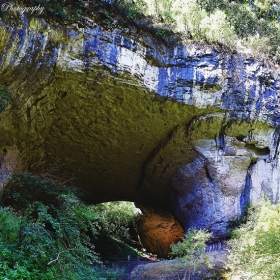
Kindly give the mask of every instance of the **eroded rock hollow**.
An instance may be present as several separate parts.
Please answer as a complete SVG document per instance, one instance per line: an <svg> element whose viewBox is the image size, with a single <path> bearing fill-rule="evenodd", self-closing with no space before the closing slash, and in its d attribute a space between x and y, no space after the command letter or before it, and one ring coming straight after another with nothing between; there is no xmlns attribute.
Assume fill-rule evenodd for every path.
<svg viewBox="0 0 280 280"><path fill-rule="evenodd" d="M38 161L52 162L59 159L66 163L66 169L71 174L75 174L75 184L85 192L88 200L92 203L119 200L133 201L145 206L171 212L186 231L190 226L212 230L216 239L226 235L227 222L241 213L247 201L259 199L264 194L274 202L279 201L279 129L280 113L279 105L280 73L279 68L263 58L258 58L240 51L233 53L220 47L191 42L172 44L159 42L147 34L140 34L132 29L105 30L88 18L82 28L74 25L62 29L51 25L40 19L28 18L22 14L20 27L0 25L0 84L9 87L10 105L0 115L0 146L3 151L0 162L1 171L0 176L2 184L9 172L29 169Z"/></svg>

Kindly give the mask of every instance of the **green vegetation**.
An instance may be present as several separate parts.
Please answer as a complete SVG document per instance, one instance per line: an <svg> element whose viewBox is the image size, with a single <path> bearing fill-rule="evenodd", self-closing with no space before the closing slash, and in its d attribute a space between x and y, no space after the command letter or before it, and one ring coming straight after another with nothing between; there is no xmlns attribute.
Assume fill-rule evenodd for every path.
<svg viewBox="0 0 280 280"><path fill-rule="evenodd" d="M188 279L190 279L192 270L196 271L203 266L208 266L208 260L207 256L205 252L206 248L206 242L210 238L211 234L202 230L190 229L186 235L185 233L184 239L175 244L171 244L172 255L178 257L181 262L186 268L185 274L182 280L185 280L188 273Z"/></svg>
<svg viewBox="0 0 280 280"><path fill-rule="evenodd" d="M97 218L98 228L98 232L95 237L96 251L99 252L103 259L112 261L121 260L127 260L127 256L130 255L132 259L136 259L140 252L133 247L139 245L135 221L135 214L136 209L133 203L124 202L120 202L111 202L99 204L91 206L92 211L94 212ZM131 240L135 240L132 243Z"/></svg>
<svg viewBox="0 0 280 280"><path fill-rule="evenodd" d="M255 0L247 1L241 0L237 1L223 0L178 0L174 1L166 0L149 0L149 10L145 13L156 16L161 15L161 22L168 28L181 32L183 37L187 39L204 40L214 43L219 43L228 46L235 47L240 44L251 49L251 51L256 50L260 52L271 54L275 60L279 61L280 57L280 27L279 23L280 13L280 1L260 0Z"/></svg>
<svg viewBox="0 0 280 280"><path fill-rule="evenodd" d="M26 173L14 174L0 194L0 247L0 278L13 279L64 279L119 279L123 274L123 270L118 268L114 269L106 269L101 266L100 258L96 252L94 243L100 242L99 236L110 235L121 238L123 243L128 236L128 226L134 218L132 208L123 203L114 203L96 206L88 206L81 202L75 194L75 189L66 187L53 178L56 177L47 173L40 176ZM107 221L112 220L114 216L115 223L110 227ZM122 221L122 210L125 214Z"/></svg>
<svg viewBox="0 0 280 280"><path fill-rule="evenodd" d="M98 239L96 240L100 242L95 242L95 246L96 252L98 252L104 261L108 261L112 262L117 261L125 261L129 258L127 257L130 256L132 260L136 260L138 256L143 254L140 251L135 248L135 244L125 243L115 238L109 236L103 239Z"/></svg>
<svg viewBox="0 0 280 280"><path fill-rule="evenodd" d="M248 48L253 52L258 52L268 54L276 61L280 62L280 0L238 0L234 1L228 0L144 0L115 0L107 1L103 0L83 1L34 0L25 0L21 2L26 6L34 6L39 5L44 8L43 14L38 15L55 21L59 21L63 24L67 24L75 22L82 26L84 21L84 17L93 18L107 28L114 28L118 26L133 26L141 30L147 31L159 38L167 37L173 34L177 33L181 39L202 40L229 46L234 48L238 45ZM2 11L1 19L8 18L9 12ZM11 17L15 17L12 13Z"/></svg>
<svg viewBox="0 0 280 280"><path fill-rule="evenodd" d="M136 208L133 204L125 202L109 202L107 203L98 204L93 206L92 207L93 212L97 214L98 218L98 222L100 226L99 230L99 234L101 238L112 237L117 239L126 243L130 236L129 229L135 227L134 221L135 213L134 213Z"/></svg>
<svg viewBox="0 0 280 280"><path fill-rule="evenodd" d="M8 95L8 88L5 86L0 86L0 113L4 111L7 106L8 106L10 99Z"/></svg>
<svg viewBox="0 0 280 280"><path fill-rule="evenodd" d="M232 238L229 242L230 249L229 260L229 265L232 267L234 275L239 275L239 277L250 277L247 279L280 279L280 214L280 205L274 205L265 199L261 202L254 205L248 209L247 223L241 223L239 227L232 232Z"/></svg>
<svg viewBox="0 0 280 280"><path fill-rule="evenodd" d="M268 54L276 62L280 62L280 0L239 0L235 1L227 0L142 0L115 0L107 1L103 0L83 1L33 0L25 0L21 3L26 6L39 6L44 7L43 13L35 16L58 21L64 25L74 23L74 22L83 27L85 17L92 18L107 28L133 26L143 31L148 31L158 38L165 38L176 33L180 39L195 40L202 40L227 46L234 48L240 45L248 49L252 52L256 52ZM9 17L16 21L14 13L7 11L1 11L0 17L6 21Z"/></svg>

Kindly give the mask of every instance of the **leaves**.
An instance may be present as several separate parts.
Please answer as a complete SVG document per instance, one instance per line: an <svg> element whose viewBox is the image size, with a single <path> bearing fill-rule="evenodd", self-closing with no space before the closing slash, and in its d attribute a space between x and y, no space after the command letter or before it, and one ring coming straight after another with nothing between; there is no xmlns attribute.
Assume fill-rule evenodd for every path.
<svg viewBox="0 0 280 280"><path fill-rule="evenodd" d="M280 216L279 217L280 209L280 205L272 205L269 201L265 199L261 202L253 205L249 210L246 224L243 224L233 232L234 238L229 241L230 248L229 261L230 265L236 269L240 275L247 273L251 275L252 279L280 279L280 275L279 271L280 267Z"/></svg>
<svg viewBox="0 0 280 280"><path fill-rule="evenodd" d="M103 237L108 236L114 237L124 242L128 240L130 236L129 232L129 228L134 226L135 211L136 209L132 203L126 202L109 202L107 203L98 204L92 207L94 213L96 213L97 220L98 222L99 232Z"/></svg>
<svg viewBox="0 0 280 280"><path fill-rule="evenodd" d="M1 224L0 233L0 257L1 261L0 268L0 278L5 277L9 279L26 279L30 280L34 279L67 279L71 280L86 279L90 280L97 279L101 272L93 269L91 264L100 262L92 242L91 237L97 235L97 231L99 227L98 214L96 214L90 206L87 206L78 199L73 190L42 176L25 173L20 173L14 175L1 193L0 201L2 205L6 205L6 207L0 207L0 220ZM114 270L110 273L114 276ZM119 274L120 270L115 273Z"/></svg>
<svg viewBox="0 0 280 280"><path fill-rule="evenodd" d="M205 231L192 228L193 229L189 229L187 234L185 234L184 239L175 244L171 243L172 255L179 257L181 261L188 268L189 276L190 278L190 266L196 271L201 265L208 266L208 261L207 257L205 253L206 247L206 243L212 234Z"/></svg>

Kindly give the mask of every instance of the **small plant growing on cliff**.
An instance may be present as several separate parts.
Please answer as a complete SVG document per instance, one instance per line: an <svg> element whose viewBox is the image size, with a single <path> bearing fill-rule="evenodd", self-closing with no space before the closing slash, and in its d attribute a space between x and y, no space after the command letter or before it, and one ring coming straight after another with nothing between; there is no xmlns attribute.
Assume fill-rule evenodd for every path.
<svg viewBox="0 0 280 280"><path fill-rule="evenodd" d="M5 110L6 107L8 106L10 99L8 95L8 89L7 87L2 85L1 87L0 85L0 113Z"/></svg>
<svg viewBox="0 0 280 280"><path fill-rule="evenodd" d="M190 280L192 270L196 271L198 269L202 266L207 266L209 265L207 256L205 252L206 248L206 242L212 234L202 230L193 229L189 229L188 233L184 236L183 240L175 244L173 242L171 245L172 255L179 257L180 262L181 262L186 266L186 270L184 276L181 280L186 280L187 274Z"/></svg>

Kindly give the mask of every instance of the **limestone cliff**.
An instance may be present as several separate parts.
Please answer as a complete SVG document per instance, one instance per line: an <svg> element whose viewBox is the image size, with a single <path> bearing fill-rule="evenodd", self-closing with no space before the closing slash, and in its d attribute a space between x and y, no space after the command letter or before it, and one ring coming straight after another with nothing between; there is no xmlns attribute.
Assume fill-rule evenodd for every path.
<svg viewBox="0 0 280 280"><path fill-rule="evenodd" d="M127 200L171 211L186 230L192 226L209 229L218 237L225 235L227 222L241 212L246 202L259 199L264 192L274 203L279 200L279 131L280 114L279 103L280 75L279 68L265 60L242 52L224 50L220 47L191 42L174 45L163 44L146 34L138 34L132 29L119 29L105 30L91 19L85 19L83 28L74 25L63 28L20 14L20 26L0 24L0 84L8 86L11 100L9 107L0 114L0 146L4 151L2 157L13 159L11 169L28 169L38 161L52 162L58 158L67 163L67 171L76 175L75 183L87 193L87 198L91 203L115 200ZM7 169L9 165L7 161L3 166Z"/></svg>

